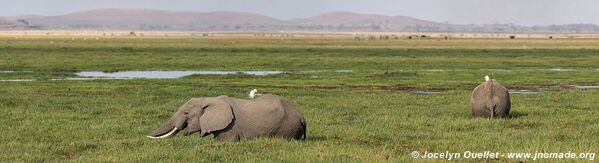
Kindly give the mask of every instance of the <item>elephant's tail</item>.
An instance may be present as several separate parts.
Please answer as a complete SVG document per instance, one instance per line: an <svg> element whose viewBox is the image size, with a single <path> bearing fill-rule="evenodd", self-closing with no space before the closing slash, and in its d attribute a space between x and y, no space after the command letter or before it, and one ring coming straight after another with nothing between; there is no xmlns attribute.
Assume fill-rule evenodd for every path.
<svg viewBox="0 0 599 163"><path fill-rule="evenodd" d="M302 135L302 140L306 140L307 136L307 124L306 120L302 117L301 119Z"/></svg>

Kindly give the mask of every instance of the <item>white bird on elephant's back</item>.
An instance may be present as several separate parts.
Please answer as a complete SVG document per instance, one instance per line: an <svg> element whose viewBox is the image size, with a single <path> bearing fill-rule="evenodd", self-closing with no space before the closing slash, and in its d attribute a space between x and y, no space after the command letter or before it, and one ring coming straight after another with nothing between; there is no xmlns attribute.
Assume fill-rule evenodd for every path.
<svg viewBox="0 0 599 163"><path fill-rule="evenodd" d="M250 99L253 99L257 96L262 95L257 93L257 89L252 89L254 90L250 91L249 96Z"/></svg>

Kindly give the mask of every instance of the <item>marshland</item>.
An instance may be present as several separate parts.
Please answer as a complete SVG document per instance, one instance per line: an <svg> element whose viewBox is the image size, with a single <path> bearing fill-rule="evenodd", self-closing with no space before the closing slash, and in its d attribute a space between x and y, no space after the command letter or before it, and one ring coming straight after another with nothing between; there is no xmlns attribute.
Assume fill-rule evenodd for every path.
<svg viewBox="0 0 599 163"><path fill-rule="evenodd" d="M168 37L148 36L144 37L62 36L30 36L0 35L0 161L17 161L150 162L158 159L171 162L224 161L346 162L351 161L365 162L376 161L404 162L414 160L409 154L414 151L429 152L495 151L500 152L595 152L599 150L599 88L599 39L537 38L523 39L459 38L444 39L438 38L358 41L350 37L288 37L215 36L211 37L177 36ZM308 121L307 139L303 141L271 139L263 139L234 142L222 142L195 134L189 136L177 135L171 139L151 140L145 136L165 121L184 103L191 98L225 95L237 98L247 98L247 92L256 88L260 93L281 95L293 102ZM508 117L503 119L472 118L470 104L472 89L482 82L485 75L491 76L511 91L512 108ZM151 78L137 77L102 80L95 76L81 75L82 71L106 74L132 72L167 72L188 71L211 72L241 72L235 73L187 74L170 78ZM477 161L531 161L527 159L500 158L472 160ZM259 75L244 72L264 72L276 72Z"/></svg>

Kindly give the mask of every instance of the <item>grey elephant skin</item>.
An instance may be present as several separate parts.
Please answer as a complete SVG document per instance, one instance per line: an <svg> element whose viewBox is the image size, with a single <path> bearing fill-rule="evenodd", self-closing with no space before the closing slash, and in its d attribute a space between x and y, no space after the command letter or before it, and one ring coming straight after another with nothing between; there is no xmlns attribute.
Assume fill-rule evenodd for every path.
<svg viewBox="0 0 599 163"><path fill-rule="evenodd" d="M472 112L473 116L479 117L492 118L505 118L509 113L511 105L509 93L508 89L507 89L495 80L493 79L484 82L475 88L472 93L471 102Z"/></svg>
<svg viewBox="0 0 599 163"><path fill-rule="evenodd" d="M186 136L198 131L201 136L206 136L212 134L217 140L228 141L237 141L245 139L253 139L263 137L274 137L288 139L305 139L306 135L307 123L296 107L291 104L288 100L280 96L270 94L261 96L253 100L236 99L225 96L206 98L194 98L185 103L173 116L160 127L147 136L154 139L172 137L182 130Z"/></svg>

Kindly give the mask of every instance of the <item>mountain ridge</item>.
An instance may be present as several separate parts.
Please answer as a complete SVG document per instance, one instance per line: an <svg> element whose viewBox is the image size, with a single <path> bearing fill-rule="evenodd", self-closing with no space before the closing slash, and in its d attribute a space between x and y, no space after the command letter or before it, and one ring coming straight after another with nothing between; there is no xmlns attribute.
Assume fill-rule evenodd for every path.
<svg viewBox="0 0 599 163"><path fill-rule="evenodd" d="M17 22L38 29L127 29L150 30L306 30L329 31L398 31L421 32L546 32L599 32L599 26L592 24L575 24L540 26L523 26L508 24L463 25L457 24L440 23L407 16L392 16L377 14L366 14L344 11L328 12L305 18L300 18L285 20L278 19L268 16L245 12L223 11L200 12L194 11L173 11L150 9L127 9L107 8L105 9L97 9L52 16L27 15L21 16L10 16L0 17L6 21Z"/></svg>

